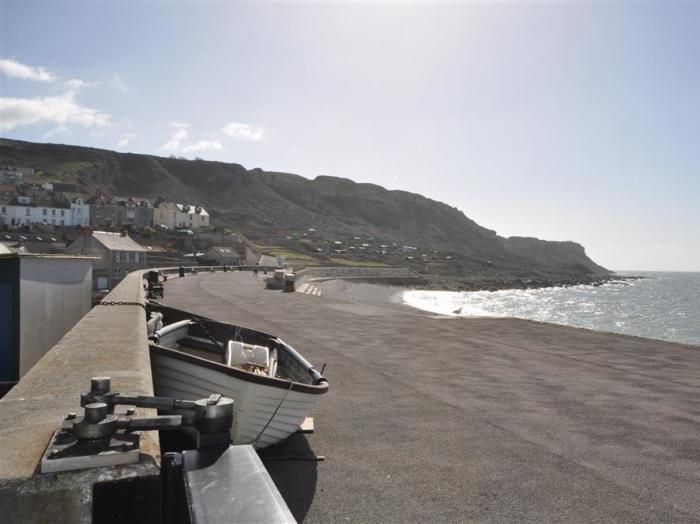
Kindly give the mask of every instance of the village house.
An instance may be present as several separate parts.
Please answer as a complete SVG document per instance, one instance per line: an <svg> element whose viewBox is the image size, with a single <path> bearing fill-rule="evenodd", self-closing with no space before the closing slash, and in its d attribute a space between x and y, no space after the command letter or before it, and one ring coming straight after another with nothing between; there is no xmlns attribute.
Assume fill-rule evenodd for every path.
<svg viewBox="0 0 700 524"><path fill-rule="evenodd" d="M153 208L151 204L148 200L129 197L117 197L117 215L118 225L134 227L140 230L153 225Z"/></svg>
<svg viewBox="0 0 700 524"><path fill-rule="evenodd" d="M89 206L82 197L78 196L71 200L71 225L76 226L90 226L90 210Z"/></svg>
<svg viewBox="0 0 700 524"><path fill-rule="evenodd" d="M3 224L12 229L39 224L43 225L62 226L72 226L71 205L66 201L46 199L36 200L26 196L17 196L8 202L0 205L0 224Z"/></svg>
<svg viewBox="0 0 700 524"><path fill-rule="evenodd" d="M25 176L33 176L34 172L33 168L24 167L6 166L2 166L0 169L0 183L13 184L17 183L22 182Z"/></svg>
<svg viewBox="0 0 700 524"><path fill-rule="evenodd" d="M118 226L118 209L115 201L112 197L98 194L89 198L87 202L89 206L89 223L92 228L109 228Z"/></svg>
<svg viewBox="0 0 700 524"><path fill-rule="evenodd" d="M154 226L162 225L172 229L189 229L194 230L209 227L209 214L203 207L165 202L160 202L153 210L153 222Z"/></svg>
<svg viewBox="0 0 700 524"><path fill-rule="evenodd" d="M214 246L208 249L201 258L201 260L204 264L221 266L228 265L240 265L241 255L233 247L223 246Z"/></svg>
<svg viewBox="0 0 700 524"><path fill-rule="evenodd" d="M82 235L66 248L68 253L98 257L93 262L93 289L98 290L111 289L129 272L147 267L147 249L140 245L128 236L125 232L117 233L98 231L91 231L88 227Z"/></svg>

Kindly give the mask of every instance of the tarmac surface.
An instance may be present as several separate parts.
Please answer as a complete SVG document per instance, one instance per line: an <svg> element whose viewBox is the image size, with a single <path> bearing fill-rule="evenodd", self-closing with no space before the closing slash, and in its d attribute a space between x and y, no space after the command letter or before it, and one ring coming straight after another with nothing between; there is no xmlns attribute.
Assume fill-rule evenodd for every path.
<svg viewBox="0 0 700 524"><path fill-rule="evenodd" d="M315 434L293 436L287 443L261 451L264 463L298 521L311 522L525 522L700 522L700 348L671 343L542 324L523 320L438 318L417 312L341 302L316 296L268 290L249 273L230 272L171 279L166 283L165 303L209 317L273 333L288 342L319 368L325 363L330 388L314 414ZM311 459L320 454L326 460L289 460L284 457Z"/></svg>

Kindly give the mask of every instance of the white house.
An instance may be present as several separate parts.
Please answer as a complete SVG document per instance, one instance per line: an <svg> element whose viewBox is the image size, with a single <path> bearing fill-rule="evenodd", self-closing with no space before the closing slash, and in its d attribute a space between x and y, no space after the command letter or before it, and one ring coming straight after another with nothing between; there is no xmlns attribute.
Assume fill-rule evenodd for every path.
<svg viewBox="0 0 700 524"><path fill-rule="evenodd" d="M90 222L90 209L89 205L85 203L81 197L75 197L71 202L71 225L76 226L88 226Z"/></svg>
<svg viewBox="0 0 700 524"><path fill-rule="evenodd" d="M192 229L197 229L209 226L209 214L204 208L192 205L187 205L177 204L176 223L176 227L182 227Z"/></svg>
<svg viewBox="0 0 700 524"><path fill-rule="evenodd" d="M59 203L52 201L32 201L28 196L19 196L9 203L0 205L0 221L7 225L11 229L37 224L61 226L68 226L73 225L71 213L71 208L67 206L63 206Z"/></svg>
<svg viewBox="0 0 700 524"><path fill-rule="evenodd" d="M205 228L209 226L209 213L202 207L191 205L171 203L161 203L152 211L154 212L153 219L154 225L164 225L172 229L193 229Z"/></svg>

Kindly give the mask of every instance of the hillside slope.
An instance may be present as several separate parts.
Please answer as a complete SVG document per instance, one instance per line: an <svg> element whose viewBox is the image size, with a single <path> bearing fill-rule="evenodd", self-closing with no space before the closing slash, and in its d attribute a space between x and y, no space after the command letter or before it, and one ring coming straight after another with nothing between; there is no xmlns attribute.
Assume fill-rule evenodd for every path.
<svg viewBox="0 0 700 524"><path fill-rule="evenodd" d="M203 204L216 212L221 220L231 221L245 234L271 236L313 228L323 231L326 236L359 235L458 254L459 262L444 270L454 274L469 273L545 278L549 277L602 275L609 272L588 258L583 247L573 242L550 242L533 238L504 238L474 222L455 208L410 192L390 190L371 184L361 184L345 179L323 176L310 180L297 175L244 168L238 164L121 153L91 148L52 144L42 144L0 139L0 165L10 164L37 168L47 180L56 179L75 182L86 194L101 191L118 195L129 195Z"/></svg>

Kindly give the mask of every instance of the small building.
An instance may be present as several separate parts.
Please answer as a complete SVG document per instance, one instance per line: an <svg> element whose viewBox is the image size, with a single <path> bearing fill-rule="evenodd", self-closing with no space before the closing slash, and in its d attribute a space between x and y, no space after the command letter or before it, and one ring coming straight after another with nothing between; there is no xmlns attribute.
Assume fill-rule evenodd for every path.
<svg viewBox="0 0 700 524"><path fill-rule="evenodd" d="M209 265L240 265L241 255L234 248L226 246L214 246L207 250L201 258L202 262Z"/></svg>
<svg viewBox="0 0 700 524"><path fill-rule="evenodd" d="M0 397L31 369L34 364L62 338L91 308L92 260L83 256L8 254L0 246Z"/></svg>
<svg viewBox="0 0 700 524"><path fill-rule="evenodd" d="M120 233L115 233L100 231L91 231L88 227L81 236L68 246L67 251L69 253L97 257L93 262L93 289L98 290L111 289L129 272L147 267L147 249L137 243L124 232Z"/></svg>

